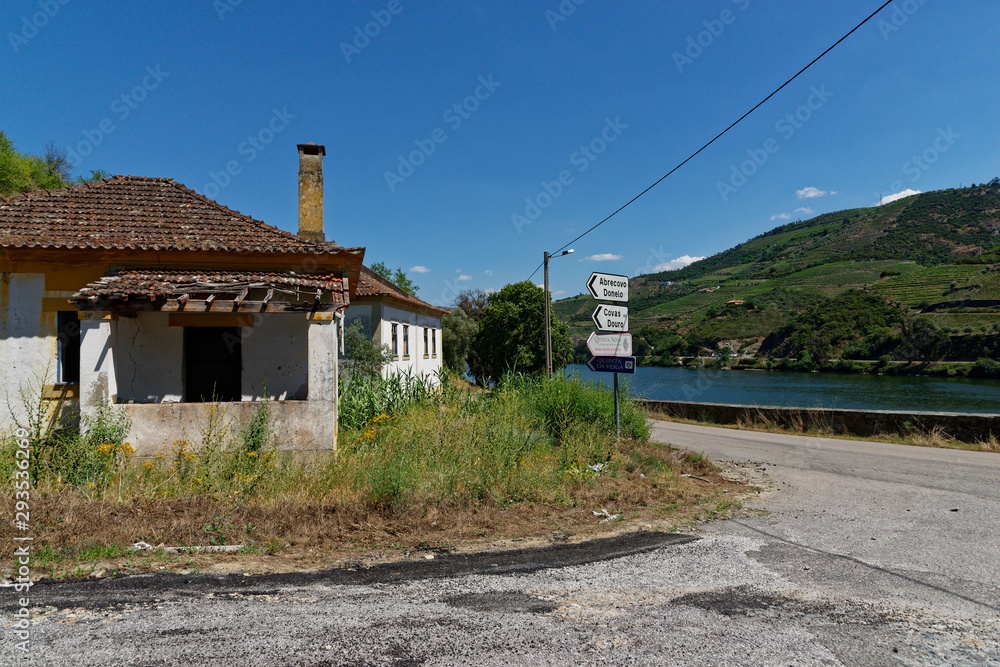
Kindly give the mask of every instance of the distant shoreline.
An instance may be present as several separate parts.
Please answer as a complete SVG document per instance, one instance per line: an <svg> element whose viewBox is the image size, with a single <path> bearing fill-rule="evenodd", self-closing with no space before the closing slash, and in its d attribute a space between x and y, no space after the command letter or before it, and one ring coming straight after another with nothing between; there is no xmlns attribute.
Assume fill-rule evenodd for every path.
<svg viewBox="0 0 1000 667"><path fill-rule="evenodd" d="M662 368L678 368L698 370L778 371L782 372L825 373L922 377L966 378L975 379L1000 379L1000 363L990 360L972 361L895 361L849 360L841 359L806 365L797 360L783 359L746 359L732 360L724 366L720 358L704 358L704 363L670 364L650 363L640 359L639 367Z"/></svg>

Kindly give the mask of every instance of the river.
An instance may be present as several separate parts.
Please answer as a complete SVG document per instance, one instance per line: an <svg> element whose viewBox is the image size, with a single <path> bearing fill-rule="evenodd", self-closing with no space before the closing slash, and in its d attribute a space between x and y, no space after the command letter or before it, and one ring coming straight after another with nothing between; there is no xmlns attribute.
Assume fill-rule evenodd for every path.
<svg viewBox="0 0 1000 667"><path fill-rule="evenodd" d="M971 379L761 371L718 371L677 368L640 367L634 375L620 375L631 395L652 400L669 400L733 404L880 410L1000 413L1000 381ZM596 373L581 365L570 365L566 371L586 379L611 385L613 376L609 373Z"/></svg>

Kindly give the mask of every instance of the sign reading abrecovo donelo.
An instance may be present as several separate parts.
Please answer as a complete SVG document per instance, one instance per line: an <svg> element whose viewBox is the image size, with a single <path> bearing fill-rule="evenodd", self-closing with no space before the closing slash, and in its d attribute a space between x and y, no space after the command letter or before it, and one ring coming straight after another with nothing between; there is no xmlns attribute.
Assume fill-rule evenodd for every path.
<svg viewBox="0 0 1000 667"><path fill-rule="evenodd" d="M629 299L629 281L627 276L593 272L587 283L587 287L594 298L600 300L618 302L627 302Z"/></svg>

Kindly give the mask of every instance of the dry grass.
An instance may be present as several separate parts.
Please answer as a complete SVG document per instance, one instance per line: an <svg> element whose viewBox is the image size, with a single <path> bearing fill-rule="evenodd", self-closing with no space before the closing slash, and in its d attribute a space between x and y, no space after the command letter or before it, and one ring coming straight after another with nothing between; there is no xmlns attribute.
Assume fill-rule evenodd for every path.
<svg viewBox="0 0 1000 667"><path fill-rule="evenodd" d="M100 565L107 574L160 568L192 570L223 561L232 562L237 569L254 570L330 565L366 554L382 554L395 548L452 547L528 537L598 534L628 526L654 525L668 529L685 526L695 520L714 517L728 505L729 497L720 495L721 490L739 490L735 484L722 479L708 461L668 447L647 444L624 448L613 457L619 471L569 482L566 499L560 502L516 502L502 505L489 502L416 505L403 510L372 509L361 502L312 500L307 490L280 500L235 503L203 495L145 501L92 500L75 490L41 492L31 503L32 533L36 555L31 572L36 576L84 576ZM129 555L126 547L140 540L152 545L187 546L214 544L247 544L243 556L224 555L172 556L165 554ZM604 508L623 517L624 523L601 524L592 512ZM14 501L7 495L0 504L5 515L13 515ZM11 535L0 538L0 549L13 553ZM698 475L710 482L681 478L683 473ZM4 576L10 576L9 563L4 563ZM248 559L253 565L239 565Z"/></svg>
<svg viewBox="0 0 1000 667"><path fill-rule="evenodd" d="M394 417L382 416L358 431L344 433L339 455L304 459L278 454L266 414L257 414L249 424L236 424L217 414L201 425L201 442L177 442L173 457L142 461L129 456L127 446L98 445L79 439L39 445L50 448L49 464L38 467L30 504L34 553L32 571L35 576L83 576L98 563L108 573L154 568L188 568L253 559L278 567L331 564L357 554L431 545L449 547L488 540L591 533L620 528L619 521L601 525L592 512L604 508L629 523L670 528L727 511L733 504L721 493L738 487L722 479L706 459L645 440L645 415L629 405L622 431L636 434L617 443L605 422L593 416L604 411L611 396L573 383L537 384L523 380L485 395L448 392ZM155 546L245 545L243 555L128 554L128 547L139 540ZM6 517L16 511L13 493L5 493L0 504ZM0 549L13 554L11 535L0 536ZM14 458L9 445L0 455L0 466ZM0 560L0 569L9 577L11 562ZM686 472L708 481L682 478Z"/></svg>

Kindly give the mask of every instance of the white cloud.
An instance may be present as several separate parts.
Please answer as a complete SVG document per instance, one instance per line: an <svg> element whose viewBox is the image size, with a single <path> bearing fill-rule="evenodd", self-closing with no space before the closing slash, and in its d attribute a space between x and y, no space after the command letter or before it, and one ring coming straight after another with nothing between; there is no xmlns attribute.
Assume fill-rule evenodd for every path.
<svg viewBox="0 0 1000 667"><path fill-rule="evenodd" d="M783 214L778 214L771 217L771 221L782 220L791 220L791 215L787 213L781 213Z"/></svg>
<svg viewBox="0 0 1000 667"><path fill-rule="evenodd" d="M430 269L426 267L421 265L410 267L409 271L412 273L418 273L423 274L430 273Z"/></svg>
<svg viewBox="0 0 1000 667"><path fill-rule="evenodd" d="M907 189L901 192L883 197L878 205L883 205L922 193L923 192L911 189Z"/></svg>
<svg viewBox="0 0 1000 667"><path fill-rule="evenodd" d="M599 262L604 261L614 261L621 260L623 256L609 253L599 254L589 256L584 258L584 260L591 261Z"/></svg>
<svg viewBox="0 0 1000 667"><path fill-rule="evenodd" d="M837 194L834 192L823 191L815 187L807 187L796 192L796 194L800 199L811 198L816 198L825 196L829 194Z"/></svg>
<svg viewBox="0 0 1000 667"><path fill-rule="evenodd" d="M463 274L458 276L456 280L459 281L469 281L473 280L472 276L471 276Z"/></svg>
<svg viewBox="0 0 1000 667"><path fill-rule="evenodd" d="M803 207L795 210L796 213L800 213L806 215L812 215L816 212L814 209L807 207Z"/></svg>
<svg viewBox="0 0 1000 667"><path fill-rule="evenodd" d="M665 263L661 263L654 268L653 273L658 272L675 270L680 269L693 263L707 258L703 257L694 257L686 255Z"/></svg>
<svg viewBox="0 0 1000 667"><path fill-rule="evenodd" d="M550 294L555 297L561 296L566 294L566 290L558 290Z"/></svg>
<svg viewBox="0 0 1000 667"><path fill-rule="evenodd" d="M489 276L493 276L494 275L494 271L492 270L485 270L484 273Z"/></svg>

